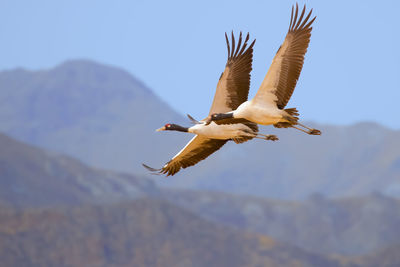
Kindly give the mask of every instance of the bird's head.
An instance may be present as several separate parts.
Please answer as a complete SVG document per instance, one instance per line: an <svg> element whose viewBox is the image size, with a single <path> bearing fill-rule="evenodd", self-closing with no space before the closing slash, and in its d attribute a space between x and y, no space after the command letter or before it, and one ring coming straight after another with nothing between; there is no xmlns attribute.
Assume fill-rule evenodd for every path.
<svg viewBox="0 0 400 267"><path fill-rule="evenodd" d="M174 127L173 125L175 124L173 124L168 123L163 126L163 127L156 129L157 132L160 131L172 130Z"/></svg>
<svg viewBox="0 0 400 267"><path fill-rule="evenodd" d="M216 113L215 113L213 115L212 113L210 120L211 118L211 121L219 120L220 115L219 117L220 114Z"/></svg>
<svg viewBox="0 0 400 267"><path fill-rule="evenodd" d="M210 121L215 121L231 118L233 117L233 113L212 113L210 117Z"/></svg>
<svg viewBox="0 0 400 267"><path fill-rule="evenodd" d="M172 124L168 123L169 124L166 124L162 127L158 129L156 129L157 133L159 131L178 131L187 132L188 130L189 129L176 124Z"/></svg>

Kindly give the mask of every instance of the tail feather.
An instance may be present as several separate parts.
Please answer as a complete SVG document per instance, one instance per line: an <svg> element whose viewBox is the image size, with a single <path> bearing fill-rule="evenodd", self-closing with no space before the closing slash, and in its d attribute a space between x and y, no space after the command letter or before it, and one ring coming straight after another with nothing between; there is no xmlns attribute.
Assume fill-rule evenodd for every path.
<svg viewBox="0 0 400 267"><path fill-rule="evenodd" d="M274 124L274 127L279 128L288 128L292 126L293 125L297 124L297 123L299 119L299 113L297 109L295 108L289 108L283 110L288 114L287 119L290 121L288 122L281 122Z"/></svg>
<svg viewBox="0 0 400 267"><path fill-rule="evenodd" d="M299 117L299 113L297 109L295 108L290 108L288 109L284 109L284 111L285 111L297 121L299 120L298 115Z"/></svg>
<svg viewBox="0 0 400 267"><path fill-rule="evenodd" d="M254 138L252 137L242 136L244 137L238 137L230 139L233 140L236 144L240 144L250 140Z"/></svg>

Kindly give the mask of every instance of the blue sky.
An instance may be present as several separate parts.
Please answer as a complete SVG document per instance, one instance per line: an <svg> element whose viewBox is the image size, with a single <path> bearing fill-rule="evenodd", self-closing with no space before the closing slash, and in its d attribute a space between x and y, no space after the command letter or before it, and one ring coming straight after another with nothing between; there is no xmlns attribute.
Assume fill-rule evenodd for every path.
<svg viewBox="0 0 400 267"><path fill-rule="evenodd" d="M189 113L199 118L205 117L211 104L217 81L226 61L225 31L249 31L252 37L257 39L255 47L250 97L254 95L264 76L277 49L283 40L289 24L291 6L295 1L148 1L110 1L92 0L46 1L42 0L28 1L13 0L7 1L0 0L0 33L1 39L0 70L22 67L34 70L52 67L66 60L85 58L120 67L127 70L142 81L168 103L181 113ZM395 129L400 129L399 111L400 93L400 24L399 19L400 1L319 1L298 1L313 9L317 19L314 25L311 41L300 80L288 107L298 107L303 119L323 123L348 124L360 121L375 121Z"/></svg>

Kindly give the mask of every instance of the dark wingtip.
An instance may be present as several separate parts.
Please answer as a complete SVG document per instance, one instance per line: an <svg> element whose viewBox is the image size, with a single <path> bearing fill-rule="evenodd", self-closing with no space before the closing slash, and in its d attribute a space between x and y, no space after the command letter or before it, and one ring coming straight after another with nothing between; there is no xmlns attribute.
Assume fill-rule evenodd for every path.
<svg viewBox="0 0 400 267"><path fill-rule="evenodd" d="M232 29L231 35L232 49L230 57L231 59L234 55L235 49L235 38L233 32L233 31Z"/></svg>
<svg viewBox="0 0 400 267"><path fill-rule="evenodd" d="M255 38L251 44L250 44L249 48L253 48L254 45L256 41L256 40Z"/></svg>
<svg viewBox="0 0 400 267"><path fill-rule="evenodd" d="M309 21L313 11L312 7L304 19L304 17L306 10L306 4L304 4L303 8L300 15L299 14L300 9L299 8L298 3L295 4L297 5L292 5L291 19L290 21L289 28L288 32L293 31L299 30L306 29L310 28L311 24L313 23L316 18L316 16L315 16Z"/></svg>
<svg viewBox="0 0 400 267"><path fill-rule="evenodd" d="M148 170L152 172L159 172L160 170L161 169L156 169L149 166L143 163L142 162L142 166L146 168Z"/></svg>
<svg viewBox="0 0 400 267"><path fill-rule="evenodd" d="M189 119L190 119L193 124L200 124L200 122L192 117L190 114L186 114Z"/></svg>
<svg viewBox="0 0 400 267"><path fill-rule="evenodd" d="M228 36L226 32L225 33L225 37L227 46L228 56L228 61L230 58L230 46Z"/></svg>

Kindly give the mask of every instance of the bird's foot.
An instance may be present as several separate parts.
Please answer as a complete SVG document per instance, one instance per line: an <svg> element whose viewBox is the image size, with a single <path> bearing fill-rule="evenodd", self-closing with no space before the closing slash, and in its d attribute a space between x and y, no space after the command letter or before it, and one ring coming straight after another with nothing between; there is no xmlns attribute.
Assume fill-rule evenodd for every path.
<svg viewBox="0 0 400 267"><path fill-rule="evenodd" d="M267 140L276 141L280 139L275 135L266 135L265 138Z"/></svg>
<svg viewBox="0 0 400 267"><path fill-rule="evenodd" d="M321 135L321 131L316 129L312 129L308 131L308 134L313 135Z"/></svg>

